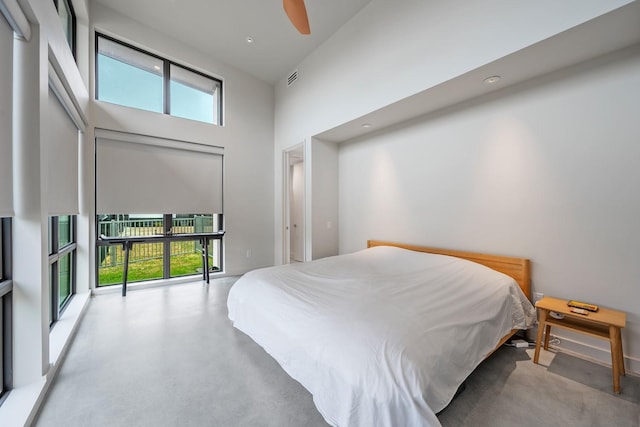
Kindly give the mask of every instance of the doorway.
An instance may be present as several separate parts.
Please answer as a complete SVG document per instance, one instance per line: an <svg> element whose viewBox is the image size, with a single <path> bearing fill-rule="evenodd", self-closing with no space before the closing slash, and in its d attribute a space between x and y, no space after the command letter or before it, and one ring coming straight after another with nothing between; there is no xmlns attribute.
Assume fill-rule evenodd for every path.
<svg viewBox="0 0 640 427"><path fill-rule="evenodd" d="M305 164L304 147L302 143L290 149L284 151L284 187L283 191L284 207L284 231L283 242L284 252L283 263L303 262L305 259L305 224L304 201L305 175Z"/></svg>

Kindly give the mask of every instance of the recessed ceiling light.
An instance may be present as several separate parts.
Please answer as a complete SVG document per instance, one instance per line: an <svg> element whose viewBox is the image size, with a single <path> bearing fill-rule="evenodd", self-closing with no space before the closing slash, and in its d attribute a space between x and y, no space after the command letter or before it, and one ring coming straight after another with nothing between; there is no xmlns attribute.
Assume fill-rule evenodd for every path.
<svg viewBox="0 0 640 427"><path fill-rule="evenodd" d="M364 128L368 128L372 127L372 124L368 123L363 124L361 125L363 129Z"/></svg>
<svg viewBox="0 0 640 427"><path fill-rule="evenodd" d="M484 84L488 84L488 85L497 83L501 78L501 76L495 75L493 76L487 77L483 82Z"/></svg>
<svg viewBox="0 0 640 427"><path fill-rule="evenodd" d="M156 65L154 65L154 69L156 70L160 70L162 68L160 66Z"/></svg>
<svg viewBox="0 0 640 427"><path fill-rule="evenodd" d="M245 39L248 44L250 44L254 43L254 41L253 37L249 36L247 36L246 39Z"/></svg>

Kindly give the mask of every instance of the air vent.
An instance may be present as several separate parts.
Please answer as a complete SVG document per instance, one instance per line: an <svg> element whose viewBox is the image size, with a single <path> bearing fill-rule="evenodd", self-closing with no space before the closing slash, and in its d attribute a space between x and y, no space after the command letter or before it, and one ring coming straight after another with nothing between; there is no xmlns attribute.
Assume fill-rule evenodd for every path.
<svg viewBox="0 0 640 427"><path fill-rule="evenodd" d="M287 86L291 86L298 78L298 72L299 71L295 70L288 76L287 81Z"/></svg>

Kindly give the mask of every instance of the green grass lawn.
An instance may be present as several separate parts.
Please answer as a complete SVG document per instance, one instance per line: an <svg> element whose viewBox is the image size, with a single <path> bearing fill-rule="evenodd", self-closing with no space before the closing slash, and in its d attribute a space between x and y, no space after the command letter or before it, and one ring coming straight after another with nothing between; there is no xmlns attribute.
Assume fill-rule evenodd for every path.
<svg viewBox="0 0 640 427"><path fill-rule="evenodd" d="M174 242L172 248L172 253L190 252L176 255L171 257L171 277L198 274L202 272L202 255L198 252L191 252L194 249L193 242ZM132 282L158 279L163 277L163 263L160 252L160 257L145 259L149 254L145 255L143 251L132 251L128 271L128 282ZM98 286L114 284L119 284L123 282L123 264L111 266L110 255L105 258L102 266L99 269ZM122 249L118 246L116 255L119 260L123 260L122 253ZM211 268L215 268L211 263Z"/></svg>

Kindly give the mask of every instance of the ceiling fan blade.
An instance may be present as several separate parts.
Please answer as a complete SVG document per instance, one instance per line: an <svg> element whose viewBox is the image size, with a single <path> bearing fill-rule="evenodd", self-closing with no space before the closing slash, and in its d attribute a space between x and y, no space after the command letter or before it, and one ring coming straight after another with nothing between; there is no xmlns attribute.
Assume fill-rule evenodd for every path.
<svg viewBox="0 0 640 427"><path fill-rule="evenodd" d="M287 15L294 26L301 34L310 35L310 28L304 0L283 0L283 7Z"/></svg>

